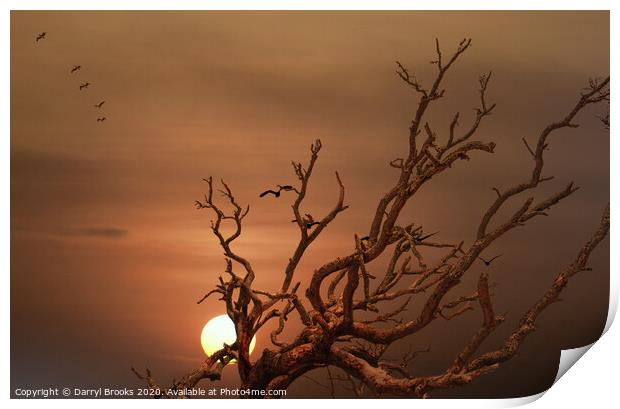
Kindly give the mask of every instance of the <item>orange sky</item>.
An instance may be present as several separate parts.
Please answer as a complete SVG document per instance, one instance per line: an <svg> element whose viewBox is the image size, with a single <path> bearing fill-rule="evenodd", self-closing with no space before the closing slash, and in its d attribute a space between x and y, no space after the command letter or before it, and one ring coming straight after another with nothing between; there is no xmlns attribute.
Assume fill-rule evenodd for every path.
<svg viewBox="0 0 620 409"><path fill-rule="evenodd" d="M11 16L11 368L13 385L137 385L128 368L149 366L164 382L198 365L202 356L198 334L207 319L224 311L215 299L197 307L195 301L215 283L225 264L208 228L210 215L192 206L204 190L203 176L223 177L251 210L238 250L253 261L259 288L275 289L282 280L282 271L298 237L287 200L258 199L258 192L277 183L295 183L289 160L307 161L310 142L319 137L324 142L306 209L317 216L333 205L338 191L332 173L338 169L347 189L346 202L351 205L310 250L298 277L308 277L315 265L351 249L353 234L366 232L375 203L396 175L387 162L400 155L407 143L407 127L417 99L395 76L394 60L401 60L424 81L431 79L435 36L448 52L466 35L474 44L448 75L446 96L430 113L429 120L444 137L453 113L460 110L463 129L473 117L478 74L494 70L488 97L499 105L480 131L479 138L498 143L495 155L479 154L429 185L402 215L404 221L417 221L449 241L471 240L484 208L493 198L492 186L506 186L524 176L531 165L520 137L534 138L539 130L568 110L589 77L609 73L609 15L605 12L254 12L13 12ZM489 251L506 253L493 277L498 311L509 311L508 320L497 333L505 334L593 230L609 197L609 137L594 117L604 106L580 114L581 127L554 136L544 172L557 178L539 193L555 191L572 179L583 188L546 217L512 234ZM511 388L498 389L505 372L466 393L518 393L534 390L548 380L553 363L540 363L540 358L559 344L591 342L601 331L607 309L609 254L607 242L593 256L594 271L580 278L564 294L565 301L541 318L541 330L527 344L522 362L505 366L514 374L536 361L541 367L540 375ZM420 348L445 336L446 328L461 329L466 340L477 315L424 332L412 342ZM431 371L449 357L456 345L420 361L420 372ZM96 123L98 111L91 105L105 99L106 124ZM268 345L268 333L258 335L257 352ZM39 31L48 31L47 38L35 46L34 38ZM84 66L77 74L68 74L73 64ZM93 84L88 90L78 91L82 80ZM309 393L293 385L292 393Z"/></svg>

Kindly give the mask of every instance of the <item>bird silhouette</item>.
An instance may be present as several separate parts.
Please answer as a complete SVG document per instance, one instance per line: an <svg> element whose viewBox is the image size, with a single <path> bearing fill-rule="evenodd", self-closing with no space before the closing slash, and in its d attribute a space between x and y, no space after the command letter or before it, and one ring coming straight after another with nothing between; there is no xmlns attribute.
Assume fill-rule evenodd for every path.
<svg viewBox="0 0 620 409"><path fill-rule="evenodd" d="M97 118L97 122L103 122L107 119L104 115L104 117L101 117Z"/></svg>
<svg viewBox="0 0 620 409"><path fill-rule="evenodd" d="M70 72L71 74L81 69L81 65L74 65L71 70Z"/></svg>
<svg viewBox="0 0 620 409"><path fill-rule="evenodd" d="M43 33L38 34L38 36L37 36L35 41L37 42L42 39L45 39L46 37L46 32L41 32Z"/></svg>
<svg viewBox="0 0 620 409"><path fill-rule="evenodd" d="M91 84L89 82L85 82L85 83L80 84L79 89L81 90L85 88L89 88L87 87Z"/></svg>
<svg viewBox="0 0 620 409"><path fill-rule="evenodd" d="M320 223L321 222L316 222L311 214L306 213L302 219L303 223L307 229L311 229L314 225L319 225ZM297 223L297 219L294 219L290 221L293 223Z"/></svg>
<svg viewBox="0 0 620 409"><path fill-rule="evenodd" d="M290 191L294 190L294 187L289 185L275 185L279 188L278 189L277 191L270 189L260 193L259 197L263 197L269 194L273 194L276 198L280 197L281 191Z"/></svg>
<svg viewBox="0 0 620 409"><path fill-rule="evenodd" d="M423 236L421 236L421 233L413 238L417 242L421 242L439 233L439 231Z"/></svg>
<svg viewBox="0 0 620 409"><path fill-rule="evenodd" d="M504 254L501 254L494 257L489 260L486 260L479 256L478 257L486 266L490 266L491 263L496 259L502 256Z"/></svg>
<svg viewBox="0 0 620 409"><path fill-rule="evenodd" d="M94 105L94 107L99 108L103 107L102 106L106 101L104 100L99 103Z"/></svg>
<svg viewBox="0 0 620 409"><path fill-rule="evenodd" d="M270 189L263 192L258 196L262 198L268 194L273 194L277 199L280 195L280 190L276 191Z"/></svg>

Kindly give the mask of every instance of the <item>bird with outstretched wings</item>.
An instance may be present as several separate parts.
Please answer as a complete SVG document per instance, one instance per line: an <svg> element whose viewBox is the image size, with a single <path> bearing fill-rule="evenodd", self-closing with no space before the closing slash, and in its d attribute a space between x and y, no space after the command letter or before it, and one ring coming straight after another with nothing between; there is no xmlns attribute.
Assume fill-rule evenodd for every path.
<svg viewBox="0 0 620 409"><path fill-rule="evenodd" d="M494 257L489 260L485 260L485 259L479 256L478 257L486 266L490 266L491 263L496 259L502 256L504 254L500 254Z"/></svg>
<svg viewBox="0 0 620 409"><path fill-rule="evenodd" d="M267 190L259 194L259 197L263 197L269 194L273 194L272 195L277 198L280 197L281 192L284 191L294 191L295 189L293 186L289 185L275 185L278 187L278 191L271 189Z"/></svg>

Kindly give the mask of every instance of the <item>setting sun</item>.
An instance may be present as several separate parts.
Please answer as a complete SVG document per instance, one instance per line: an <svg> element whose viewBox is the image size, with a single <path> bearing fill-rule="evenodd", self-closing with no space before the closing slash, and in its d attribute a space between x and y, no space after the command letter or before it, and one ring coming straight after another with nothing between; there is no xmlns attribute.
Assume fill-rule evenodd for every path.
<svg viewBox="0 0 620 409"><path fill-rule="evenodd" d="M204 327L201 334L201 344L204 351L209 356L223 347L224 343L231 345L236 341L236 334L233 322L230 319L226 314L223 314L215 317L208 321ZM256 343L256 338L254 337L250 343L249 352L252 353Z"/></svg>

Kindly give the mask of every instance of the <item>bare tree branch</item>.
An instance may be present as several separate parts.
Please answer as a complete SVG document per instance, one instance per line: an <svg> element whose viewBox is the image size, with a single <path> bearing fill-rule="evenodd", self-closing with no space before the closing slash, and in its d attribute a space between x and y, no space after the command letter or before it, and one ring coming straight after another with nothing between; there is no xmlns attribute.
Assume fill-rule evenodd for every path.
<svg viewBox="0 0 620 409"><path fill-rule="evenodd" d="M300 238L282 273L282 284L274 290L256 287L256 274L250 261L235 250L234 242L242 236L242 224L250 209L239 204L230 187L222 180L219 191L229 212L214 199L214 185L211 177L205 179L207 190L203 200L196 201L196 208L210 210L212 215L211 229L224 253L226 266L215 287L206 292L197 304L216 294L225 305L227 314L234 323L237 339L206 359L200 367L161 389L148 370L143 374L132 368L137 377L163 392L162 397L175 397L175 391L194 387L202 380L219 381L224 367L235 359L241 387L266 390L285 389L297 379L306 378L329 390L332 397L336 397L336 384L351 391L357 396L390 394L426 398L434 390L465 385L495 370L504 362L514 357L525 338L534 330L537 317L557 299L573 275L585 270L591 253L606 236L609 229L609 205L605 210L600 226L571 264L556 277L550 289L526 313L500 349L476 356L480 347L505 318L495 315L487 272L479 275L476 289L463 289L463 278L480 259L489 265L482 253L504 235L538 216L546 216L553 207L579 189L570 183L550 196L535 199L538 185L553 178L542 176L550 136L563 128L576 128L575 117L588 106L609 101L609 78L591 80L573 107L563 118L546 126L532 146L523 137L523 142L533 161L528 178L508 187L493 187L495 199L482 215L473 243L465 247L465 240L451 241L416 221L400 221L403 209L420 190L443 172L454 171L455 164L475 158L477 152L493 153L496 145L493 141L476 140L485 119L491 115L497 105L488 98L491 71L479 77L475 115L470 125L459 133L459 112L443 128L429 122L427 111L434 101L444 97L443 80L454 64L471 45L471 40L465 38L451 54L443 52L437 39L435 43L435 77L425 85L401 63L397 61L397 75L414 93L417 103L409 128L407 150L388 164L399 173L374 208L367 234L354 234L354 245L344 254L316 267L306 283L294 276L308 248L347 206L344 202L345 188L339 174L335 173L339 193L331 210L321 218L303 209L322 144L318 139L310 147L310 157L305 167L299 162L291 163L299 185L285 187L296 194L291 207ZM413 376L407 366L420 351L409 352L399 362L383 357L394 342L415 334L439 319L451 320L478 308L482 313L482 323L444 372L431 376ZM257 331L270 327L271 343L252 362L248 347ZM327 383L314 380L305 374L316 369L327 372ZM514 211L503 218L506 203L518 201ZM465 295L446 300L455 288ZM286 323L297 319L300 324L289 329ZM448 134L442 137L440 130L448 128ZM530 197L519 198L526 191Z"/></svg>

